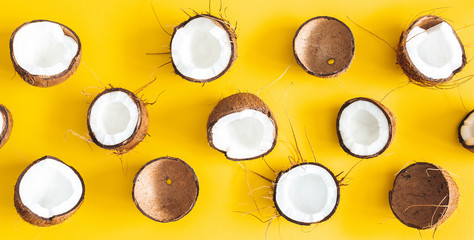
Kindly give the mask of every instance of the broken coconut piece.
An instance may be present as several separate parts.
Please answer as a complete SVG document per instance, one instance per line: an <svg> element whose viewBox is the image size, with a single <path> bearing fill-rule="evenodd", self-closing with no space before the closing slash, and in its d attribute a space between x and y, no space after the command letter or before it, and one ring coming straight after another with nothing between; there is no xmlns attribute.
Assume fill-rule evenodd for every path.
<svg viewBox="0 0 474 240"><path fill-rule="evenodd" d="M402 33L397 53L397 61L405 73L415 84L426 87L432 87L451 80L454 75L462 70L466 63L466 59L464 47L456 32L448 23L438 16L429 15L421 17L414 21L408 29Z"/></svg>
<svg viewBox="0 0 474 240"><path fill-rule="evenodd" d="M147 133L148 125L148 114L147 109L143 101L130 91L120 88L111 88L104 91L96 96L89 108L87 116L87 123L90 136L93 142L102 148L116 151L118 153L124 153L129 151L134 148L137 144L143 140Z"/></svg>
<svg viewBox="0 0 474 240"><path fill-rule="evenodd" d="M197 15L178 25L174 30L171 41L171 61L176 73L184 79L194 82L210 82L222 76L231 66L237 57L237 51L236 36L234 28L225 20L209 15Z"/></svg>
<svg viewBox="0 0 474 240"><path fill-rule="evenodd" d="M357 158L370 158L378 156L386 150L392 142L396 128L396 120L393 113L378 101L368 98L359 97L349 100L343 104L338 114L336 126L339 143L345 152Z"/></svg>
<svg viewBox="0 0 474 240"><path fill-rule="evenodd" d="M84 196L84 183L82 178L76 170L55 157L48 156L44 156L31 164L22 172L17 181L14 192L14 204L19 215L28 223L42 227L55 225L61 223L66 220L74 214L83 202Z"/></svg>
<svg viewBox="0 0 474 240"><path fill-rule="evenodd" d="M0 115L1 113L0 122L0 148L7 142L10 136L12 130L13 122L12 116L9 110L4 106L0 104Z"/></svg>
<svg viewBox="0 0 474 240"><path fill-rule="evenodd" d="M209 117L207 125L207 131L208 141L211 147L224 153L228 159L235 160L245 160L259 158L269 153L275 147L277 136L277 125L274 117L270 109L260 98L253 94L249 93L238 93L222 99L215 107Z"/></svg>
<svg viewBox="0 0 474 240"><path fill-rule="evenodd" d="M149 218L156 221L165 223L179 220L190 212L194 206L198 196L199 190L199 186L197 177L191 167L183 161L177 158L167 157L163 157L151 161L144 165L138 172L135 177L132 193L133 199L140 212Z"/></svg>
<svg viewBox="0 0 474 240"><path fill-rule="evenodd" d="M326 16L319 16L311 19L302 24L296 33L293 42L293 50L297 63L307 72L312 75L323 78L336 77L345 72L349 67L353 58L355 49L354 38L351 31L344 23L337 19Z"/></svg>
<svg viewBox="0 0 474 240"><path fill-rule="evenodd" d="M77 35L69 28L59 23L46 20L34 20L36 21L27 22L18 27L13 33L10 40L10 53L14 68L19 75L28 83L34 86L43 87L49 87L57 85L63 82L67 79L75 72L79 65L81 56L81 43Z"/></svg>
<svg viewBox="0 0 474 240"><path fill-rule="evenodd" d="M278 213L286 219L291 222L302 225L308 225L325 221L333 215L337 208L340 196L339 184L336 178L332 172L321 164L315 163L302 163L291 167L290 169L280 172L274 183L274 194L273 199Z"/></svg>
<svg viewBox="0 0 474 240"><path fill-rule="evenodd" d="M420 162L411 165L400 171L396 177L393 185L393 189L389 193L389 198L390 206L395 216L404 224L410 227L421 229L425 229L436 228L449 218L456 209L458 204L459 193L457 185L447 171L436 165L424 162Z"/></svg>
<svg viewBox="0 0 474 240"><path fill-rule="evenodd" d="M458 135L460 143L467 149L471 151L472 152L474 152L474 110L472 110L472 111L468 113L464 119L461 122L458 129Z"/></svg>

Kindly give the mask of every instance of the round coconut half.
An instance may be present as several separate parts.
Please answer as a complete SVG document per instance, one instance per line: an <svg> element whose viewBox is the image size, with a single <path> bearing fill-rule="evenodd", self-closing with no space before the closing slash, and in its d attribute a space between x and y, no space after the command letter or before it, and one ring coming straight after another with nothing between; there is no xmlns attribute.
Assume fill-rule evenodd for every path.
<svg viewBox="0 0 474 240"><path fill-rule="evenodd" d="M0 104L0 115L1 113L0 122L0 149L7 142L10 136L12 130L13 122L12 116L9 110L4 106Z"/></svg>
<svg viewBox="0 0 474 240"><path fill-rule="evenodd" d="M75 213L82 203L84 198L84 183L82 178L76 170L55 157L45 156L35 161L24 170L19 177L15 186L14 195L14 204L19 215L27 222L31 224L43 227L55 225L61 223L70 217Z"/></svg>
<svg viewBox="0 0 474 240"><path fill-rule="evenodd" d="M474 152L474 110L470 111L461 122L458 129L458 135L460 143L467 149L471 151L472 152Z"/></svg>
<svg viewBox="0 0 474 240"><path fill-rule="evenodd" d="M438 16L429 15L423 16L414 21L408 29L402 33L399 44L397 54L397 60L404 72L415 84L426 87L432 87L451 80L454 75L462 70L466 63L466 57L464 47L456 32L448 23Z"/></svg>
<svg viewBox="0 0 474 240"><path fill-rule="evenodd" d="M81 56L81 43L77 35L69 28L59 23L46 20L34 20L36 21L27 22L18 27L13 33L10 40L10 55L15 70L26 82L34 86L43 87L49 87L57 85L63 82L67 79L75 72L79 65Z"/></svg>
<svg viewBox="0 0 474 240"><path fill-rule="evenodd" d="M274 184L274 194L273 199L278 213L286 219L291 222L302 225L308 225L325 221L329 219L335 212L339 203L340 193L339 184L336 178L332 172L321 164L313 163L302 163L304 164L293 165L290 169L280 172Z"/></svg>
<svg viewBox="0 0 474 240"><path fill-rule="evenodd" d="M175 27L170 44L171 52L171 61L176 74L187 80L194 82L209 82L218 78L227 72L237 57L237 53L236 34L233 27L225 20L209 15L197 15Z"/></svg>
<svg viewBox="0 0 474 240"><path fill-rule="evenodd" d="M349 100L343 104L338 114L336 126L339 143L345 152L357 158L372 158L377 156L384 152L389 146L393 140L396 129L396 120L394 114L386 107L374 99L360 97Z"/></svg>
<svg viewBox="0 0 474 240"><path fill-rule="evenodd" d="M302 24L296 33L293 42L293 50L297 63L307 72L312 75L323 78L336 77L345 72L349 67L353 58L355 49L354 38L351 31L344 23L337 19L325 16L319 16L311 19Z"/></svg>
<svg viewBox="0 0 474 240"><path fill-rule="evenodd" d="M163 157L151 161L144 165L138 172L134 180L132 195L135 203L140 212L149 218L156 221L165 223L179 220L190 212L194 206L198 196L199 190L199 186L197 177L191 167L183 161L179 159L170 157Z"/></svg>
<svg viewBox="0 0 474 240"><path fill-rule="evenodd" d="M421 229L425 229L436 228L449 218L457 207L459 195L458 188L451 176L442 168L433 164L424 162L420 162L411 165L400 171L396 177L393 185L393 189L389 192L389 200L391 208L395 216L404 224L410 227Z"/></svg>
<svg viewBox="0 0 474 240"><path fill-rule="evenodd" d="M208 141L211 147L225 154L228 159L235 160L245 160L258 158L267 154L274 148L277 138L277 125L274 116L269 108L260 98L253 94L249 93L238 93L222 99L214 108L209 117L207 125L207 133Z"/></svg>

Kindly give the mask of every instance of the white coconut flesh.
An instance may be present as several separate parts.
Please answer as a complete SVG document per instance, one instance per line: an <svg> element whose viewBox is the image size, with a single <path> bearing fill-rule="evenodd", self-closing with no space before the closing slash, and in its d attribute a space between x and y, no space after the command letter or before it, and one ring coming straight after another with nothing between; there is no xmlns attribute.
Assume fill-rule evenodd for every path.
<svg viewBox="0 0 474 240"><path fill-rule="evenodd" d="M212 128L212 140L215 147L220 150L226 152L227 157L235 159L241 159L252 158L263 154L271 150L275 138L274 134L275 128L273 121L266 115L259 111L251 109L247 109L239 112L229 114L219 119Z"/></svg>
<svg viewBox="0 0 474 240"><path fill-rule="evenodd" d="M377 153L385 147L389 140L389 121L382 110L374 103L362 100L358 100L348 105L342 112L339 121L339 130L343 143L348 149L348 150L354 154L362 156L369 156Z"/></svg>
<svg viewBox="0 0 474 240"><path fill-rule="evenodd" d="M3 123L4 125L4 122L7 117L3 112L0 112L1 116L0 117L0 134L3 132L4 128Z"/></svg>
<svg viewBox="0 0 474 240"><path fill-rule="evenodd" d="M231 40L228 32L207 17L198 17L190 21L184 26L176 31L172 40L171 47L171 54L174 65L181 74L187 77L199 80L203 80L210 79L218 75L225 70L231 60L232 51Z"/></svg>
<svg viewBox="0 0 474 240"><path fill-rule="evenodd" d="M338 187L332 175L324 168L320 166L311 164L305 164L292 168L287 172L282 174L279 179L275 191L275 200L281 212L288 218L295 221L309 224L318 222L324 219L331 214L336 206L338 197Z"/></svg>
<svg viewBox="0 0 474 240"><path fill-rule="evenodd" d="M462 47L457 37L455 32L449 24L445 22L442 22L426 30L419 27L415 27L407 34L406 47L409 58L415 67L424 75L433 79L442 79L450 77L454 70L455 70L462 66L463 62L463 52Z"/></svg>
<svg viewBox="0 0 474 240"><path fill-rule="evenodd" d="M470 114L470 116L466 119L464 120L463 125L462 125L460 130L461 136L464 141L466 145L470 146L474 146L474 114Z"/></svg>
<svg viewBox="0 0 474 240"><path fill-rule="evenodd" d="M72 38L65 35L60 25L52 22L42 21L27 24L20 28L16 33L13 40L13 54L19 66L31 74L49 76L55 75L67 70L72 60L78 52L78 43Z"/></svg>
<svg viewBox="0 0 474 240"><path fill-rule="evenodd" d="M65 213L74 208L81 199L84 190L80 179L76 173L68 166L56 160L47 158L30 167L23 176L19 185L19 195L22 202L27 208L37 215L44 218L48 218Z"/></svg>
<svg viewBox="0 0 474 240"><path fill-rule="evenodd" d="M98 142L106 146L113 146L121 143L131 137L134 133L138 124L139 114L138 106L129 95L121 91L111 91L100 96L94 103L91 110L89 118L90 128Z"/></svg>

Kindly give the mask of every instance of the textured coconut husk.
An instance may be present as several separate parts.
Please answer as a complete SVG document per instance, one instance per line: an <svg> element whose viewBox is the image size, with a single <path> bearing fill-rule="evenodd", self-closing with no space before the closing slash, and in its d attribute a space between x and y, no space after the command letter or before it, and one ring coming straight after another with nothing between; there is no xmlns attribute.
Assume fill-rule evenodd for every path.
<svg viewBox="0 0 474 240"><path fill-rule="evenodd" d="M4 106L0 104L0 109L1 117L3 118L3 122L2 131L0 134L0 148L7 142L10 136L12 130L13 122L12 116L9 110Z"/></svg>
<svg viewBox="0 0 474 240"><path fill-rule="evenodd" d="M179 220L190 212L194 206L199 193L199 186L197 177L191 167L183 161L177 158L167 157L162 157L149 162L142 167L135 176L132 194L133 199L137 207L142 214L153 220L165 223ZM167 183L168 180L172 180L170 184Z"/></svg>
<svg viewBox="0 0 474 240"><path fill-rule="evenodd" d="M207 126L207 132L208 142L211 147L225 154L228 159L237 161L254 159L265 156L272 151L276 144L278 132L277 125L275 118L269 107L264 103L262 99L255 95L250 93L238 93L227 97L219 101L219 103L215 106L208 119ZM268 116L271 120L274 126L274 140L271 148L267 152L255 157L243 159L236 159L228 157L225 151L220 150L214 146L213 142L212 129L215 123L220 119L225 116L233 113L240 112L247 109L251 109L259 111Z"/></svg>
<svg viewBox="0 0 474 240"><path fill-rule="evenodd" d="M293 49L296 61L307 73L319 77L325 78L336 77L345 72L349 67L352 61L354 55L355 47L353 34L345 24L339 20L328 16L320 16L308 20L299 27L293 40ZM327 63L331 59L335 60L333 64Z"/></svg>
<svg viewBox="0 0 474 240"><path fill-rule="evenodd" d="M359 97L357 98L351 99L345 102L341 107L338 114L336 124L336 129L339 143L343 150L347 153L353 156L358 158L365 159L376 157L382 153L389 147L393 140L396 130L396 120L395 116L388 108L378 101L370 98ZM381 150L374 154L365 156L352 153L345 145L342 138L339 128L339 123L341 115L344 109L349 105L354 102L360 100L367 101L373 103L383 111L385 117L388 121L389 129L389 137L387 142L385 146Z"/></svg>
<svg viewBox="0 0 474 240"><path fill-rule="evenodd" d="M207 18L211 20L218 26L227 32L231 46L231 56L228 64L222 72L215 76L211 78L202 80L200 79L196 79L189 77L185 76L179 71L174 63L173 59L171 54L171 62L176 74L185 79L192 82L196 82L201 83L210 82L220 77L228 71L238 57L237 50L237 40L236 42L237 36L235 30L230 24L227 20L216 17L209 14L200 14L189 18L189 19L175 27L172 36L170 43L170 49L172 49L171 45L174 37L177 31L183 27L189 22L197 18L202 17Z"/></svg>
<svg viewBox="0 0 474 240"><path fill-rule="evenodd" d="M15 30L12 34L10 41L10 56L15 70L20 76L24 81L31 85L39 87L49 87L57 85L63 82L69 78L77 69L80 63L81 55L82 54L81 43L78 37L75 32L63 24L52 21L46 20L35 20L33 21L24 23ZM31 74L21 67L17 62L15 56L13 52L13 44L14 38L18 30L24 26L31 23L35 23L36 22L50 22L58 24L62 29L65 35L71 37L77 42L78 46L77 52L67 69L62 72L61 73L49 76L41 75L37 75Z"/></svg>
<svg viewBox="0 0 474 240"><path fill-rule="evenodd" d="M277 210L278 214L282 216L287 220L294 223L301 225L311 225L311 224L323 222L329 219L335 212L338 206L340 199L340 186L339 182L334 174L326 167L325 166L318 163L310 162L306 162L308 163L302 163L294 165L288 169L280 172L277 177L273 184L273 201ZM317 222L310 223L300 222L292 219L285 215L281 210L276 201L276 191L279 180L282 175L287 172L296 167L303 165L307 165L310 164L315 165L321 167L327 171L333 178L336 184L337 188L337 198L336 203L333 209L329 215L328 215L323 219Z"/></svg>
<svg viewBox="0 0 474 240"><path fill-rule="evenodd" d="M451 80L454 75L462 70L466 64L466 58L464 46L456 33L453 28L453 32L460 44L462 51L462 65L458 69L454 70L450 76L446 78L438 79L434 79L427 76L423 74L417 69L409 58L406 46L407 38L409 32L415 27L419 27L426 30L442 22L446 22L441 18L437 16L431 15L427 15L419 18L412 23L408 29L402 32L399 43L397 51L397 64L399 64L404 72L409 78L411 82L423 87L434 87L441 84L445 83Z"/></svg>
<svg viewBox="0 0 474 240"><path fill-rule="evenodd" d="M464 124L465 120L467 120L473 113L474 115L474 110L473 110L467 114L464 118L459 125L458 130L458 135L459 141L463 146L465 148L469 150L474 153L474 145L467 145L466 141L462 138L461 133L461 128Z"/></svg>
<svg viewBox="0 0 474 240"><path fill-rule="evenodd" d="M424 162L420 162L411 165L400 171L396 177L394 182L393 189L389 193L389 198L390 206L395 216L404 224L410 227L421 229L425 229L436 228L449 218L456 209L458 204L459 194L457 185L448 172L436 165Z"/></svg>
<svg viewBox="0 0 474 240"><path fill-rule="evenodd" d="M54 157L50 156L45 156L30 164L20 175L17 180L14 191L14 204L17 211L23 220L33 225L44 227L52 226L63 222L73 215L79 208L84 200L85 190L84 182L80 174L72 167L66 164L62 161ZM73 208L66 212L61 214L46 218L39 216L33 212L27 207L23 203L19 194L19 186L21 181L23 177L30 168L37 163L46 159L50 159L55 160L62 163L71 168L81 181L82 187L82 194L79 201Z"/></svg>
<svg viewBox="0 0 474 240"><path fill-rule="evenodd" d="M125 89L121 88L111 88L107 89L96 96L90 105L87 115L87 124L90 136L93 142L100 147L105 149L112 150L119 154L124 154L131 150L143 140L147 134L148 126L149 123L148 112L144 102L138 97L133 93ZM91 129L90 122L90 116L92 107L97 100L103 95L110 92L114 92L115 91L120 91L126 93L134 102L137 106L138 110L138 122L133 134L129 138L122 142L118 144L109 146L110 145L104 145L97 140L94 133Z"/></svg>

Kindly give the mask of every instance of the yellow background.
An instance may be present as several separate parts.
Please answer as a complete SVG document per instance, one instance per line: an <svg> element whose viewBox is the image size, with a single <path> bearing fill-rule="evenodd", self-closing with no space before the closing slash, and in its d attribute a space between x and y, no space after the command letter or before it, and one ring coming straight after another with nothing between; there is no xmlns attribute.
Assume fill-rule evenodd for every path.
<svg viewBox="0 0 474 240"><path fill-rule="evenodd" d="M314 0L278 1L223 1L229 20L237 25L239 57L228 73L219 79L204 86L181 79L168 64L156 71L157 81L143 91L144 98L154 101L163 90L155 105L148 107L150 118L149 136L130 153L123 156L122 161L116 156L71 134L65 134L69 129L87 137L86 112L101 83L94 77L92 70L102 82L134 91L148 82L154 69L169 60L167 55L150 56L145 53L168 51L170 37L160 28L152 10L153 5L164 28L169 32L188 17L181 10L208 11L209 1L119 0L97 1L12 1L3 1L0 10L0 101L13 113L14 123L11 138L0 151L0 231L3 239L264 239L268 225L249 215L242 216L238 211L258 213L250 195L249 185L266 221L274 212L268 191L269 183L249 173L247 178L244 169L208 146L205 127L208 115L219 99L239 91L256 93L279 77L289 65L289 70L276 84L261 91L260 95L276 115L280 133L277 146L265 159L277 171L290 167L287 156L295 156L290 127L285 115L283 97L288 89L286 102L298 142L306 159L312 159L305 135L305 129L314 148L317 160L336 173L350 169L358 160L346 154L337 143L335 123L338 110L347 99L360 96L381 100L390 90L407 83L407 78L396 64L395 53L381 41L350 22L348 17L386 40L392 45L396 45L402 30L419 14L434 13L448 19L456 30L473 23L474 4L471 0L435 1L396 0L392 1L318 1ZM426 161L440 165L452 173L460 188L460 201L458 209L436 232L435 239L474 239L474 191L471 185L474 181L474 155L462 147L457 140L457 125L467 113L460 100L460 94L468 110L474 109L474 80L457 89L435 90L410 85L394 91L383 102L397 116L397 130L394 142L382 156L361 162L348 177L349 186L342 187L340 204L332 219L314 227L300 227L281 218L274 219L268 230L268 239L397 239L425 239L431 239L433 230L421 231L406 227L394 218L388 203L388 192L398 171L412 161ZM46 89L31 87L15 74L10 60L8 45L11 34L19 24L35 19L47 19L60 22L70 27L79 35L83 48L82 62L75 74L63 84ZM85 201L76 214L63 224L47 228L35 227L21 220L13 205L13 192L16 179L26 166L44 155L54 155L76 168L84 178L86 190ZM199 179L200 193L194 209L180 221L166 224L155 222L142 215L135 207L131 195L133 177L140 167L148 161L166 155L182 158L193 167ZM292 51L292 39L299 25L308 19L320 15L333 16L345 22L353 32L356 44L355 57L349 70L336 79L320 79L305 73L295 62ZM474 26L458 32L465 45L468 59L473 58ZM244 162L247 168L271 178L275 177L261 159ZM456 78L473 74L474 67L469 63ZM211 10L215 15L219 8L219 1L212 1ZM81 90L93 95L87 97Z"/></svg>

